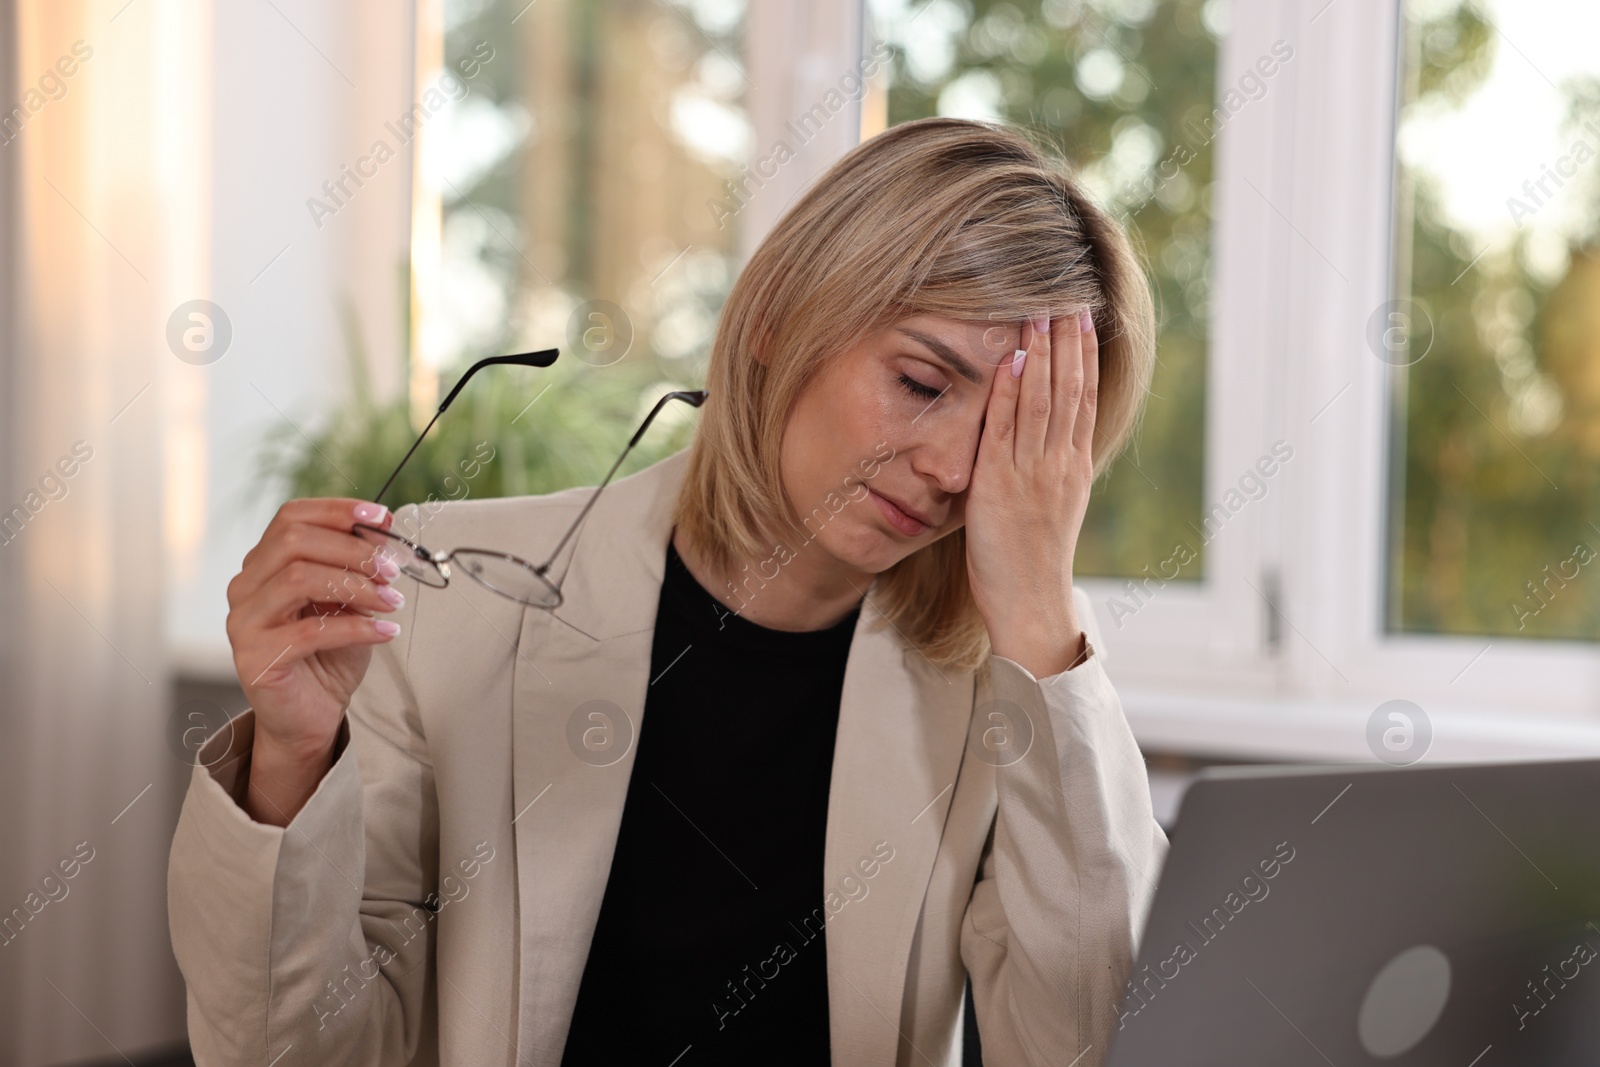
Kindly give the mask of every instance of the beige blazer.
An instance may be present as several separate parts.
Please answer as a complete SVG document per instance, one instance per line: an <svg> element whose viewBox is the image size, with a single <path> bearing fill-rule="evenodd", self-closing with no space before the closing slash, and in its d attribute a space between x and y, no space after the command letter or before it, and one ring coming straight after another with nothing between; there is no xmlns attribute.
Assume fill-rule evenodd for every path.
<svg viewBox="0 0 1600 1067"><path fill-rule="evenodd" d="M254 823L234 799L246 781L254 715L248 711L201 750L170 851L169 906L173 948L188 985L188 1028L199 1065L559 1064L610 865L649 682L652 631L685 451L610 485L563 556L565 604L553 612L517 606L460 574L443 590L406 582L401 635L375 649L371 668L349 704L333 768L287 829ZM851 644L841 699L817 911L805 921L825 931L832 1058L837 1067L959 1065L964 982L970 973L987 1067L1091 1067L1105 1056L1140 927L1168 843L1153 817L1144 766L1099 656L1042 681L1011 660L993 656L976 673L936 669L876 612L869 588ZM431 548L488 547L542 560L590 493L576 488L548 495L400 507L395 522ZM733 978L756 997L770 959ZM1076 604L1092 642L1099 636L1082 590ZM589 713L614 705L609 727ZM628 1025L628 1005L615 1005L617 1025Z"/></svg>

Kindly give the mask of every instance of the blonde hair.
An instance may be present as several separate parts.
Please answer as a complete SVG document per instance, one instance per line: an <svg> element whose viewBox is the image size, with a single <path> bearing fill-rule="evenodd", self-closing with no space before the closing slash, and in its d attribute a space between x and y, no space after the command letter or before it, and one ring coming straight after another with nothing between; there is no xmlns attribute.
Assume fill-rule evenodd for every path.
<svg viewBox="0 0 1600 1067"><path fill-rule="evenodd" d="M1153 367L1154 317L1150 287L1125 233L1084 194L1064 161L1039 149L1012 127L950 118L931 118L895 125L853 149L827 170L781 218L740 273L721 314L710 357L704 405L672 519L718 572L774 554L771 538L802 527L784 489L778 461L781 439L792 405L812 376L867 335L911 315L932 314L973 322L1016 324L1047 310L1053 317L1090 309L1099 341L1100 378L1093 459L1096 477L1107 469L1135 429ZM939 668L976 669L989 654L989 639L967 583L964 528L913 553L878 576L871 602L913 646Z"/></svg>

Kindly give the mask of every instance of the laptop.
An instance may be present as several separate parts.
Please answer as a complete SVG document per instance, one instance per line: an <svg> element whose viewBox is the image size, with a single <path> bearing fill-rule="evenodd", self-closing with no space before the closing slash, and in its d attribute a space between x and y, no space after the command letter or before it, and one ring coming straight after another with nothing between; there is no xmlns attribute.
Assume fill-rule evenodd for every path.
<svg viewBox="0 0 1600 1067"><path fill-rule="evenodd" d="M1407 1067L1559 1067L1600 1063L1600 759L1464 765L1218 768L1205 771L1185 793L1110 1046L1107 1067L1403 1065Z"/></svg>

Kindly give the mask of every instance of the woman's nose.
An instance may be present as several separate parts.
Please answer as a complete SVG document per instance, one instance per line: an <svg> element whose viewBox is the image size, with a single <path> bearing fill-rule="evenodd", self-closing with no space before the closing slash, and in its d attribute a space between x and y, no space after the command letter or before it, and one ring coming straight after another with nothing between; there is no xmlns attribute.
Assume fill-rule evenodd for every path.
<svg viewBox="0 0 1600 1067"><path fill-rule="evenodd" d="M939 434L932 435L915 449L911 458L913 469L922 475L933 479L941 491L954 496L964 492L968 486L975 460L980 428L960 430L954 427L944 427Z"/></svg>

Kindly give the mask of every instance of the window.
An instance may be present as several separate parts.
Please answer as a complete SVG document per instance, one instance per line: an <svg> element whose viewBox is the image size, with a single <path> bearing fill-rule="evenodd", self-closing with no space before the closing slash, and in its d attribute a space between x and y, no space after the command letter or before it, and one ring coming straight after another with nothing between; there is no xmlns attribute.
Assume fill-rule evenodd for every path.
<svg viewBox="0 0 1600 1067"><path fill-rule="evenodd" d="M494 388L477 391L473 419L497 428L499 493L535 493L598 480L648 406L664 392L700 383L718 312L737 271L738 212L712 210L750 151L742 52L743 0L605 0L445 0L440 64L470 89L453 94L443 132L423 145L419 184L425 235L430 197L436 246L423 239L413 257L414 271L436 275L435 300L420 286L412 373L414 409L426 413L469 362L488 354L557 345L564 355L548 372L507 371ZM673 405L630 457L625 474L686 445L693 414Z"/></svg>
<svg viewBox="0 0 1600 1067"><path fill-rule="evenodd" d="M1266 0L1242 7L1106 0L1077 4L872 0L883 34L899 46L887 120L941 112L995 115L1033 127L1084 165L1102 202L1117 208L1121 185L1103 175L1132 161L1155 170L1195 127L1183 116L1208 108L1218 129L1181 173L1196 184L1195 199L1156 196L1126 212L1144 247L1163 311L1162 364L1140 448L1097 489L1079 572L1106 632L1113 674L1140 739L1153 748L1361 757L1366 717L1386 699L1411 699L1435 720L1436 754L1495 756L1593 745L1600 659L1589 640L1600 620L1600 599L1585 591L1600 540L1594 481L1600 354L1594 259L1600 190L1600 65L1583 48L1600 16L1576 2ZM1173 580L1146 566L1197 525L1204 538L1203 568ZM1134 459L1146 474L1158 468L1187 488L1140 489Z"/></svg>
<svg viewBox="0 0 1600 1067"><path fill-rule="evenodd" d="M1398 129L1402 185L1397 201L1396 299L1380 334L1400 372L1393 415L1402 430L1392 467L1388 624L1396 631L1471 634L1510 638L1591 638L1600 631L1600 588L1593 565L1600 554L1600 312L1600 61L1589 44L1600 37L1600 7L1577 0L1434 2L1407 4L1404 17L1404 104Z"/></svg>

